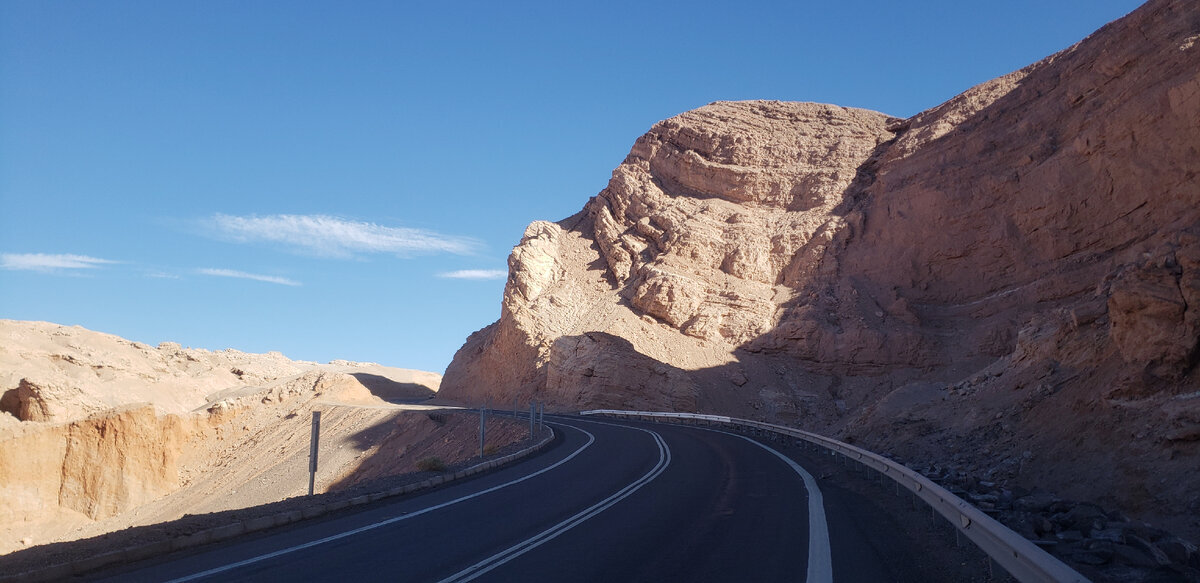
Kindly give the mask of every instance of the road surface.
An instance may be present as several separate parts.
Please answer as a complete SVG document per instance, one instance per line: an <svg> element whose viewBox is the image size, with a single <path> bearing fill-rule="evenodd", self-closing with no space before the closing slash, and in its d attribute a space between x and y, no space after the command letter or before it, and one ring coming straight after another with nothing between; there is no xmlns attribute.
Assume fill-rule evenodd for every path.
<svg viewBox="0 0 1200 583"><path fill-rule="evenodd" d="M104 581L421 581L440 582L463 581L907 581L923 577L914 566L895 524L860 510L868 506L841 489L824 497L812 475L769 443L714 429L567 416L547 418L560 436L548 450L521 463L427 493L378 503L360 511L302 523L103 573Z"/></svg>

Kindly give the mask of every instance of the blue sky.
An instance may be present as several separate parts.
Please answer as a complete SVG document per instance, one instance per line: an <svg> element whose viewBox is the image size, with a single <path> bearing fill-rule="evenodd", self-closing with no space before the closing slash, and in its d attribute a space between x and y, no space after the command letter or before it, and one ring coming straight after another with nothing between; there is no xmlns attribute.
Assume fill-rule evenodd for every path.
<svg viewBox="0 0 1200 583"><path fill-rule="evenodd" d="M765 99L828 102L909 117L977 84L1059 51L1140 4L1115 0L711 3L701 2L291 2L155 1L57 2L8 0L0 4L0 317L74 324L148 343L175 341L194 347L280 352L304 360L351 359L442 372L467 335L498 318L507 255L531 220L567 218L601 190L636 138L657 121L716 100Z"/></svg>

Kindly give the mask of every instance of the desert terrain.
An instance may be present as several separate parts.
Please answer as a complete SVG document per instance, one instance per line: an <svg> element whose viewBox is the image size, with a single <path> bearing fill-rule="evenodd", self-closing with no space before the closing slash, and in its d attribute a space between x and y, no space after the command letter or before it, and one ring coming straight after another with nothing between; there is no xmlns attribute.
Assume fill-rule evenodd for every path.
<svg viewBox="0 0 1200 583"><path fill-rule="evenodd" d="M1147 539L1148 568L1199 560L1200 520L1200 95L1200 4L1192 0L1154 0L1058 53L970 89L909 118L829 104L771 101L717 102L662 120L637 139L604 188L569 218L530 223L510 255L499 320L467 337L444 376L365 363L292 361L281 355L144 345L101 333L40 322L0 322L0 553L206 513L256 506L300 495L307 489L307 435L313 410L324 416L318 491L334 491L410 470L433 456L452 464L473 456L471 420L436 408L545 400L556 411L602 408L716 413L800 427L886 454L958 488L974 502L1023 511L1013 529L1028 537L1076 535L1084 542L1123 525ZM497 444L519 441L522 427L500 425ZM1170 543L1183 555L1158 561Z"/></svg>
<svg viewBox="0 0 1200 583"><path fill-rule="evenodd" d="M468 402L544 399L563 411L590 407L718 413L788 424L831 435L949 475L1027 491L1040 488L1159 524L1197 541L1200 532L1200 253L1200 4L1184 0L1154 0L1057 54L971 89L908 119L836 105L771 101L717 102L657 123L636 142L605 188L567 219L531 223L510 256L500 320L470 336L447 368L440 395Z"/></svg>
<svg viewBox="0 0 1200 583"><path fill-rule="evenodd" d="M478 415L459 414L431 402L441 378L434 373L344 361L322 364L289 360L280 353L250 354L232 350L210 351L167 343L154 347L102 333L49 323L0 320L0 510L0 555L52 543L91 538L128 528L167 523L186 517L251 508L307 494L309 441L312 412L322 412L316 493L346 491L382 478L420 472L422 460L436 459L449 467L478 455ZM527 425L498 418L489 421L489 449L498 449L527 437Z"/></svg>

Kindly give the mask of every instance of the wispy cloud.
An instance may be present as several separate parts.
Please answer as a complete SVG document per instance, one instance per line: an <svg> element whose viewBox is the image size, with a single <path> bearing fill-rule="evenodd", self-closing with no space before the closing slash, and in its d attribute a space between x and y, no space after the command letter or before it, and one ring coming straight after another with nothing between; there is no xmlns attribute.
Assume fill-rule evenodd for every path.
<svg viewBox="0 0 1200 583"><path fill-rule="evenodd" d="M12 270L25 270L45 272L51 272L84 269L92 269L103 265L119 263L115 261L81 255L67 254L44 254L40 253L20 254L0 253L0 268Z"/></svg>
<svg viewBox="0 0 1200 583"><path fill-rule="evenodd" d="M201 268L196 272L204 275L245 279L276 284L292 286L300 286L301 283L287 278L274 276L249 273L230 269L206 268Z"/></svg>
<svg viewBox="0 0 1200 583"><path fill-rule="evenodd" d="M239 242L260 242L280 244L304 252L333 257L352 257L359 254L378 253L406 254L418 252L468 254L480 245L476 240L466 237L453 236L421 229L382 226L374 223L352 221L325 215L287 215L241 216L218 214L205 222L221 237Z"/></svg>
<svg viewBox="0 0 1200 583"><path fill-rule="evenodd" d="M183 279L180 275L172 273L161 271L148 271L144 272L144 276L149 278L160 279L165 279L176 280Z"/></svg>
<svg viewBox="0 0 1200 583"><path fill-rule="evenodd" d="M461 270L439 273L437 277L459 279L505 279L509 273L505 270L466 269L468 270Z"/></svg>

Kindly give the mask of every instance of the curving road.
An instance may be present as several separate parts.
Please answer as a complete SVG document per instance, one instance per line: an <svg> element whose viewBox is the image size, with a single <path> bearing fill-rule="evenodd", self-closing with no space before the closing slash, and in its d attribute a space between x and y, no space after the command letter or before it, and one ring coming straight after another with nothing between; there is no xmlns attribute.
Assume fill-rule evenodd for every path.
<svg viewBox="0 0 1200 583"><path fill-rule="evenodd" d="M510 467L433 491L322 520L306 522L105 574L110 581L533 581L812 581L916 580L900 550L881 546L879 528L895 528L854 510L856 502L841 492L826 500L813 477L787 455L741 435L702 428L570 417L551 417L560 439L544 453Z"/></svg>

